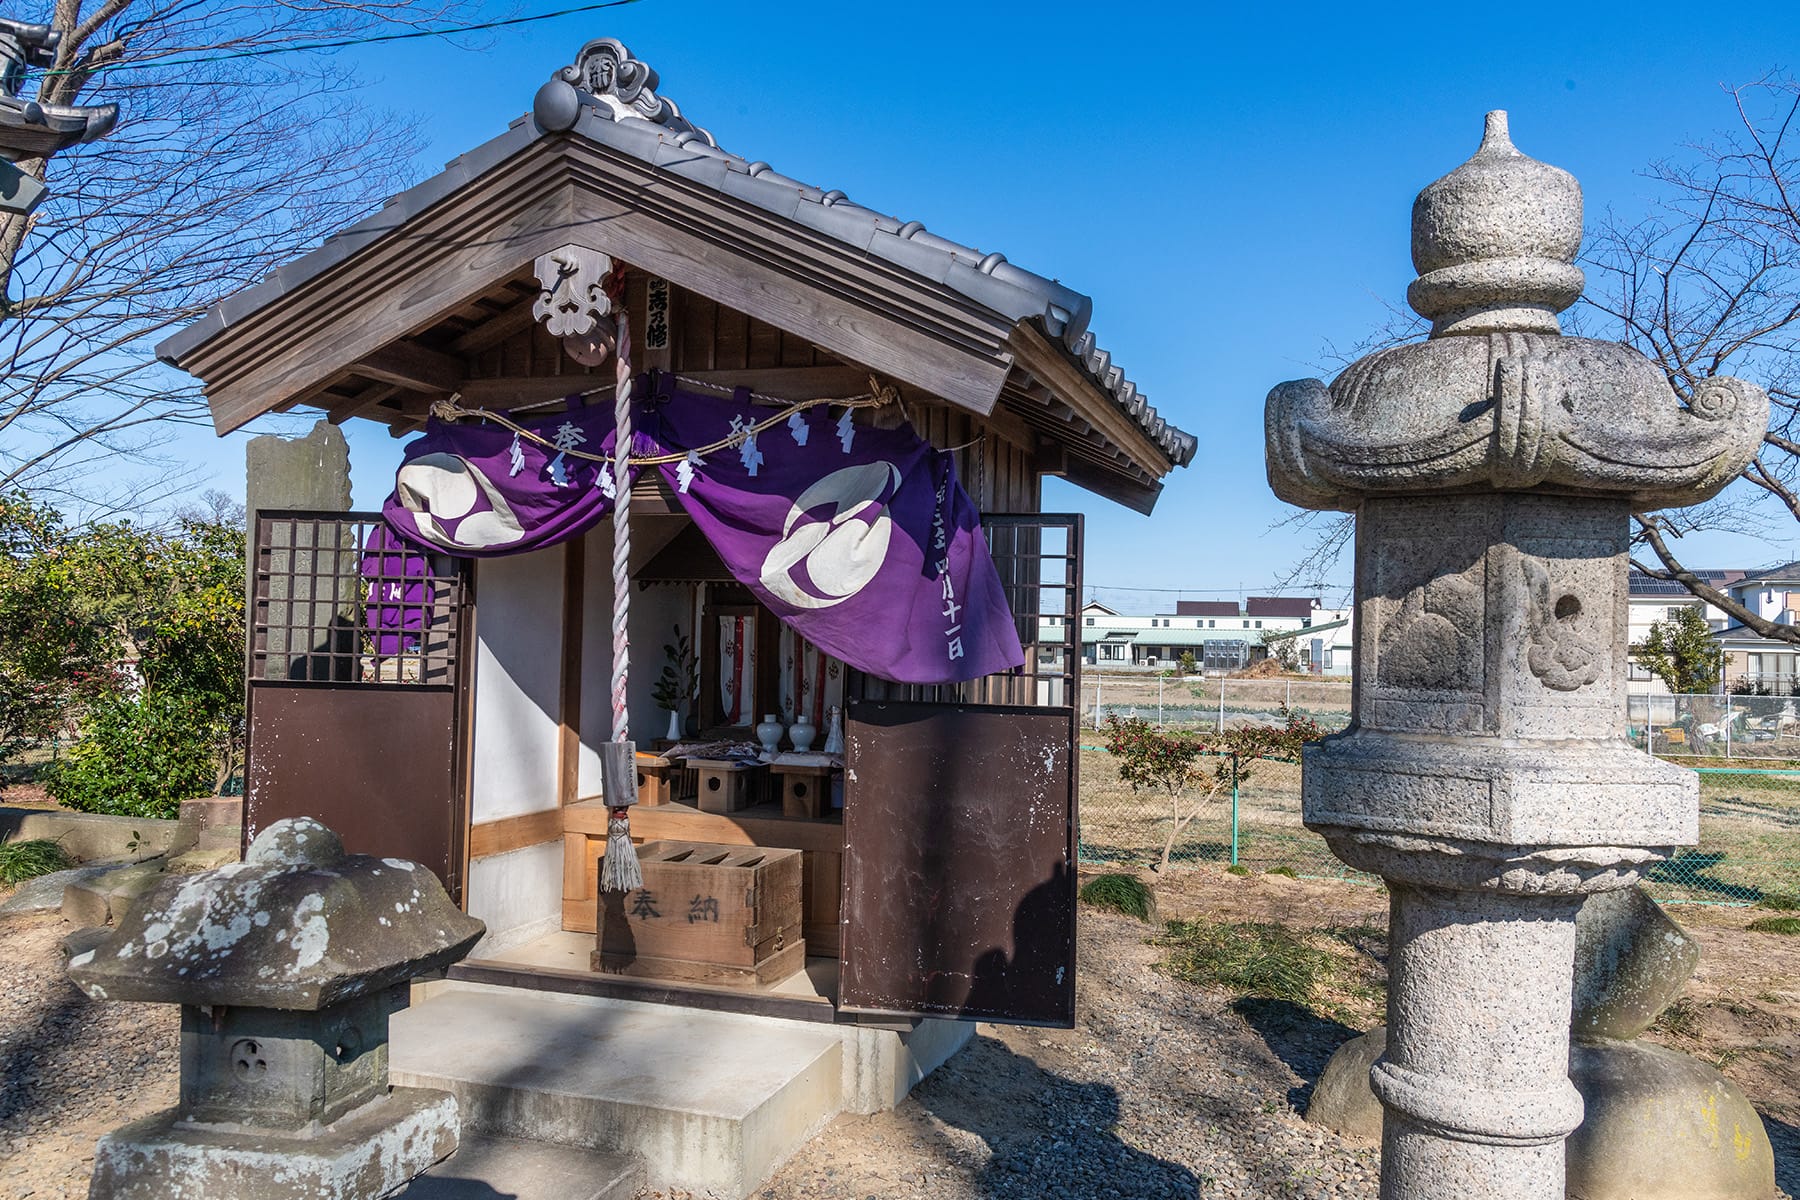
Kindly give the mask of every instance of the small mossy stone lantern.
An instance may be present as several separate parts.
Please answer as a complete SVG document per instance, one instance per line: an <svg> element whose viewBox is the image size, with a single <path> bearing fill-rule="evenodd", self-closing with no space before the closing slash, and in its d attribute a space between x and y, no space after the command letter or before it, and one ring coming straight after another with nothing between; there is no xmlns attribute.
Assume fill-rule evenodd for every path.
<svg viewBox="0 0 1800 1200"><path fill-rule="evenodd" d="M1411 306L1433 323L1429 340L1385 349L1352 363L1332 384L1307 379L1278 385L1266 400L1266 456L1272 489L1291 504L1356 514L1354 715L1349 729L1304 751L1303 818L1346 863L1386 878L1391 892L1389 1038L1370 1078L1384 1109L1381 1196L1541 1200L1564 1195L1564 1140L1582 1121L1582 1099L1567 1077L1576 914L1585 896L1629 886L1675 847L1697 841L1697 777L1638 751L1625 740L1627 553L1632 513L1708 500L1745 468L1767 428L1768 395L1755 385L1724 377L1699 380L1679 395L1658 366L1624 344L1562 336L1557 316L1580 296L1581 191L1573 176L1519 153L1497 111L1474 158L1420 192L1413 209Z"/></svg>
<svg viewBox="0 0 1800 1200"><path fill-rule="evenodd" d="M486 928L454 907L435 876L415 863L347 854L335 834L314 819L296 818L275 823L252 843L244 862L167 880L142 899L107 940L69 963L71 979L93 999L177 1003L182 1011L180 1104L105 1135L96 1152L91 1197L347 1198L385 1194L456 1149L458 1130L456 1103L447 1093L388 1086L388 1017L406 1006L410 979L442 970L467 954Z"/></svg>

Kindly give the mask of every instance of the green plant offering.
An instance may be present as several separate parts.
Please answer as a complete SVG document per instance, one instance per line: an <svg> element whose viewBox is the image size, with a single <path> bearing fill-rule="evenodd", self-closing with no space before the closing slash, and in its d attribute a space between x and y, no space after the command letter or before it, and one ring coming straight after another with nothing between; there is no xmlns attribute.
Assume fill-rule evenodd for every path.
<svg viewBox="0 0 1800 1200"><path fill-rule="evenodd" d="M1081 901L1094 907L1109 908L1142 921L1149 921L1154 902L1150 889L1140 879L1124 874L1110 873L1097 876L1082 886L1079 894Z"/></svg>
<svg viewBox="0 0 1800 1200"><path fill-rule="evenodd" d="M1159 968L1185 982L1223 988L1237 996L1281 1000L1310 1006L1321 987L1341 969L1339 960L1332 954L1313 945L1307 936L1283 925L1260 923L1221 923L1199 920L1169 922L1166 933L1152 943L1172 951Z"/></svg>
<svg viewBox="0 0 1800 1200"><path fill-rule="evenodd" d="M49 839L29 839L22 841L8 841L0 844L0 884L14 886L27 880L75 866L74 860L57 842Z"/></svg>
<svg viewBox="0 0 1800 1200"><path fill-rule="evenodd" d="M1787 935L1800 935L1800 917L1771 917L1759 919L1750 923L1746 928L1750 931L1763 932Z"/></svg>
<svg viewBox="0 0 1800 1200"><path fill-rule="evenodd" d="M696 694L699 684L697 661L690 638L683 635L678 624L674 628L674 641L664 645L665 663L653 689L653 696L659 706L666 711L677 712Z"/></svg>

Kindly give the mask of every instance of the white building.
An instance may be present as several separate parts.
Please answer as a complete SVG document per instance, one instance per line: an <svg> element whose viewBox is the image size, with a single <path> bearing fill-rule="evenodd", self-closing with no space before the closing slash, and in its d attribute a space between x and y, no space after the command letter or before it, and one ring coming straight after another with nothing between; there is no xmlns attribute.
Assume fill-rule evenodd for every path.
<svg viewBox="0 0 1800 1200"><path fill-rule="evenodd" d="M1352 609L1325 609L1317 597L1250 597L1242 601L1177 601L1174 613L1124 614L1097 602L1089 602L1081 612L1081 637L1085 661L1091 664L1152 667L1172 665L1188 652L1207 670L1237 670L1267 655L1264 638L1283 634L1298 641L1300 669L1312 673L1347 676L1352 668Z"/></svg>

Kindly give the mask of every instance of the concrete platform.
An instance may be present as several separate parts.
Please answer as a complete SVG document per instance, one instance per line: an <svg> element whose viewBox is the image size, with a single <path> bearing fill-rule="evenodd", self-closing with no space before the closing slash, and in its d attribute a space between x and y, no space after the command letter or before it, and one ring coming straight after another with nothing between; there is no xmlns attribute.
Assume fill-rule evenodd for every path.
<svg viewBox="0 0 1800 1200"><path fill-rule="evenodd" d="M465 1138L456 1153L393 1194L392 1200L575 1200L632 1200L644 1186L643 1164L627 1156L567 1146L477 1135Z"/></svg>
<svg viewBox="0 0 1800 1200"><path fill-rule="evenodd" d="M414 992L424 997L391 1022L391 1067L395 1085L448 1089L457 1097L465 1131L627 1154L643 1161L648 1186L741 1200L845 1106L845 1037L832 1026L634 1002L443 980Z"/></svg>

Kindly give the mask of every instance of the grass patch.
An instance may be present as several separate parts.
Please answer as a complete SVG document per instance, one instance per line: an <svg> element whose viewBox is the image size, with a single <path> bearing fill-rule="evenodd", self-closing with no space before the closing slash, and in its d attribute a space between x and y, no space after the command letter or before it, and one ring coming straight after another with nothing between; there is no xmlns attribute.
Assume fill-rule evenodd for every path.
<svg viewBox="0 0 1800 1200"><path fill-rule="evenodd" d="M1297 873L1292 867L1283 865L1269 868L1264 873L1267 875L1275 875L1284 876L1288 878L1298 878Z"/></svg>
<svg viewBox="0 0 1800 1200"><path fill-rule="evenodd" d="M1766 891L1758 902L1757 907L1782 912L1791 912L1800 911L1800 895L1790 893Z"/></svg>
<svg viewBox="0 0 1800 1200"><path fill-rule="evenodd" d="M1748 931L1764 932L1788 935L1800 935L1800 917L1774 917L1762 918L1749 923L1746 927Z"/></svg>
<svg viewBox="0 0 1800 1200"><path fill-rule="evenodd" d="M45 839L0 842L0 884L12 886L37 877L75 866L74 861L56 841Z"/></svg>
<svg viewBox="0 0 1800 1200"><path fill-rule="evenodd" d="M1154 903L1151 891L1141 880L1129 875L1110 873L1094 877L1081 887L1079 894L1081 901L1095 907L1111 909L1145 922L1150 921Z"/></svg>
<svg viewBox="0 0 1800 1200"><path fill-rule="evenodd" d="M1169 922L1164 934L1152 942L1171 951L1160 967L1172 976L1186 982L1222 988L1240 996L1282 1000L1310 1006L1325 984L1334 980L1343 967L1337 956L1316 946L1307 934L1276 923L1220 923L1203 920Z"/></svg>
<svg viewBox="0 0 1800 1200"><path fill-rule="evenodd" d="M1233 864L1225 868L1225 873L1237 876L1248 876L1251 872L1248 866L1241 864Z"/></svg>
<svg viewBox="0 0 1800 1200"><path fill-rule="evenodd" d="M1697 1038L1701 1031L1700 1007L1689 999L1679 998L1666 1007L1651 1025L1654 1030L1680 1037Z"/></svg>

